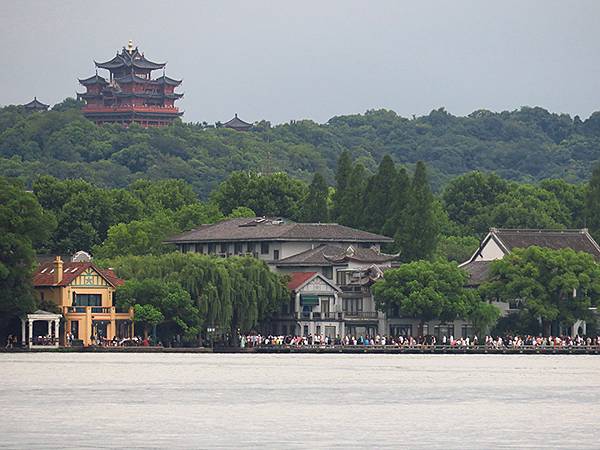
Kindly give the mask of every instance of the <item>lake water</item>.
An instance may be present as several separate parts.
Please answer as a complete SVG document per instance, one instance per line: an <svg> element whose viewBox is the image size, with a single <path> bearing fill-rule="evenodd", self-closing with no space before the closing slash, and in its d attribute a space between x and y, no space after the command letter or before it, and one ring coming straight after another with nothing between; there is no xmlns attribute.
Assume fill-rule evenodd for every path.
<svg viewBox="0 0 600 450"><path fill-rule="evenodd" d="M435 355L318 355L168 354L0 354L0 448L36 449L41 448L264 448L283 449L306 448L441 448L600 448L600 356Z"/></svg>

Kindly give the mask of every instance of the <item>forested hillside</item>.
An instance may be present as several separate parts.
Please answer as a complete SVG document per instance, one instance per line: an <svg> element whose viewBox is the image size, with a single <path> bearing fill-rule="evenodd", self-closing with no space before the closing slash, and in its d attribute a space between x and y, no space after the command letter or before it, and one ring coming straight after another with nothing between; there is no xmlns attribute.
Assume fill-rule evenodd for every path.
<svg viewBox="0 0 600 450"><path fill-rule="evenodd" d="M306 120L271 127L268 122L258 122L252 132L242 133L205 124L180 123L161 129L143 129L139 127L97 126L83 118L78 110L80 104L68 98L48 112L27 114L19 107L9 106L0 110L0 175L21 178L29 187L39 174L48 174L60 178L83 178L100 187L125 187L138 178L160 179L181 177L203 198L233 171L249 169L260 173L284 171L307 182L318 171L332 184L337 160L343 150L348 150L355 161L362 163L368 173L374 173L385 153L391 155L394 161L410 167L420 159L427 164L434 189L438 190L455 176L473 170L494 171L504 179L531 182L547 178L562 178L570 182L580 182L589 178L593 164L600 159L600 111L584 121L565 115L552 114L541 108L523 108L517 111L496 113L481 110L464 117L456 117L441 109L422 117L407 119L385 110L369 111L365 114L334 117L325 125Z"/></svg>

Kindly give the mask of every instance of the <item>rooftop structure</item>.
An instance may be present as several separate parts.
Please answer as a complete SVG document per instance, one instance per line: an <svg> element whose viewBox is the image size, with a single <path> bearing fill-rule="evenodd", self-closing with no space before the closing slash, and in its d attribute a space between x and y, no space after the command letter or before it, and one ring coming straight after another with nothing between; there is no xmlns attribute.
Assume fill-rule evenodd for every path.
<svg viewBox="0 0 600 450"><path fill-rule="evenodd" d="M49 107L49 105L43 103L38 100L37 101L37 97L34 97L34 99L28 103L23 105L26 111L30 112L47 111Z"/></svg>
<svg viewBox="0 0 600 450"><path fill-rule="evenodd" d="M244 241L294 241L329 242L361 243L366 245L393 242L392 238L348 227L334 223L298 223L279 218L255 217L257 218L237 218L206 225L202 225L195 229L170 238L165 242L177 244Z"/></svg>
<svg viewBox="0 0 600 450"><path fill-rule="evenodd" d="M86 92L77 94L78 98L83 100L87 103L82 109L84 116L97 123L118 123L126 125L137 123L145 127L167 125L183 114L174 104L176 100L180 99L183 95L174 91L181 81L166 76L165 71L166 63L159 63L151 61L129 40L128 46L110 60L103 62L95 62L96 74L84 79L79 79L80 84L86 88ZM160 69L164 70L162 76L152 79L152 71ZM103 69L109 72L107 79L98 74L98 69Z"/></svg>
<svg viewBox="0 0 600 450"><path fill-rule="evenodd" d="M236 113L234 117L230 120L224 123L222 127L233 129L237 131L248 131L252 128L252 124L239 119L237 113Z"/></svg>
<svg viewBox="0 0 600 450"><path fill-rule="evenodd" d="M363 248L350 245L346 247L328 244L319 246L277 261L277 267L293 266L310 267L322 267L326 266L346 264L351 261L361 263L367 263L380 264L390 262L396 260L399 255L393 255L382 253L379 250L371 248Z"/></svg>

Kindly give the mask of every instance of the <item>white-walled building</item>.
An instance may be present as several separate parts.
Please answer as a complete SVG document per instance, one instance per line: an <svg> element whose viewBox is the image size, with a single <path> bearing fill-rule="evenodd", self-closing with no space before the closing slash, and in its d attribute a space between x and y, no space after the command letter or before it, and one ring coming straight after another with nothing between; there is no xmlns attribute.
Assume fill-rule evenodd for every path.
<svg viewBox="0 0 600 450"><path fill-rule="evenodd" d="M351 228L333 223L296 223L283 219L261 218L242 218L222 221L214 224L203 225L193 230L171 238L166 242L175 244L181 252L194 252L225 257L236 255L251 255L265 261L272 270L288 274L291 279L289 287L293 294L292 299L273 320L273 332L279 334L323 334L333 336L348 334L359 336L387 333L384 314L377 311L370 287L398 256L381 253L380 249L382 244L393 242L392 238Z"/></svg>
<svg viewBox="0 0 600 450"><path fill-rule="evenodd" d="M589 253L598 261L600 261L600 247L586 229L549 230L537 229L507 229L491 228L489 232L481 242L479 247L470 258L458 266L469 272L469 286L476 287L480 285L488 279L491 263L502 258L516 248L526 248L535 246L557 250L568 248L576 251ZM494 304L500 308L504 315L519 310L519 299L512 302L495 302ZM586 325L584 321L578 321L568 330L557 330L562 334L585 334Z"/></svg>

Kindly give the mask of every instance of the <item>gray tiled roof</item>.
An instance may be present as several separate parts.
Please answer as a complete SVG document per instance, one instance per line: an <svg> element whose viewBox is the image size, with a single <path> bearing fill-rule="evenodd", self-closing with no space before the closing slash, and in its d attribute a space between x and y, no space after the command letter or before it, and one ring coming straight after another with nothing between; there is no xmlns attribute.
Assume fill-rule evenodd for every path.
<svg viewBox="0 0 600 450"><path fill-rule="evenodd" d="M195 229L167 239L166 243L183 243L241 241L305 241L328 242L357 242L376 243L393 242L392 238L351 228L333 223L299 223L261 218L237 218L206 225L202 225Z"/></svg>
<svg viewBox="0 0 600 450"><path fill-rule="evenodd" d="M568 230L539 230L517 229L492 229L492 234L496 236L509 252L516 248L526 248L532 246L536 246L553 249L558 249L569 248L574 250L588 253L593 255L596 259L600 260L600 249L597 244L589 234L586 229Z"/></svg>
<svg viewBox="0 0 600 450"><path fill-rule="evenodd" d="M469 279L467 283L468 286L477 286L481 284L487 280L489 274L490 266L493 261L472 261L460 267L469 273Z"/></svg>
<svg viewBox="0 0 600 450"><path fill-rule="evenodd" d="M348 252L348 247L343 247L335 245L322 245L312 249L310 249L298 254L277 261L276 266L329 266L336 263L344 263L350 260L372 263L382 263L392 261L398 257L395 255L382 254L370 248L366 248L352 247L352 251Z"/></svg>

